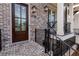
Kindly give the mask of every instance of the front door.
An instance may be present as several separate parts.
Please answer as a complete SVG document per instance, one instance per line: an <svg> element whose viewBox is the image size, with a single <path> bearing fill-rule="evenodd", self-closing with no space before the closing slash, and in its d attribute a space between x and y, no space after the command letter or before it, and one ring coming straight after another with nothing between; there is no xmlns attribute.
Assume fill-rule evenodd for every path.
<svg viewBox="0 0 79 59"><path fill-rule="evenodd" d="M28 5L24 4L16 3L18 4L15 3L13 4L12 5L12 38L13 42L23 41L28 39Z"/></svg>

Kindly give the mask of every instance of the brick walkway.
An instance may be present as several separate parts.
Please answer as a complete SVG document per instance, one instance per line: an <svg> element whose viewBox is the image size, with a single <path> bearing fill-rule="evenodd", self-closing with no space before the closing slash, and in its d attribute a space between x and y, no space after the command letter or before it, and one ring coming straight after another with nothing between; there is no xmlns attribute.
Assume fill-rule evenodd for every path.
<svg viewBox="0 0 79 59"><path fill-rule="evenodd" d="M44 48L38 44L32 41L27 41L29 42L25 42L23 43L17 44L8 48L4 51L2 51L0 52L0 56L48 56L48 55L44 53Z"/></svg>

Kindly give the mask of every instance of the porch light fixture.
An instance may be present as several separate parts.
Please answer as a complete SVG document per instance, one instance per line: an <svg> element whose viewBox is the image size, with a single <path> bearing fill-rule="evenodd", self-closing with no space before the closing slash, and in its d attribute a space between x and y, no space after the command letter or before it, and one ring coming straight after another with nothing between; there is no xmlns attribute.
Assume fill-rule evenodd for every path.
<svg viewBox="0 0 79 59"><path fill-rule="evenodd" d="M36 8L36 6L32 6L32 13L36 13L37 6Z"/></svg>
<svg viewBox="0 0 79 59"><path fill-rule="evenodd" d="M37 12L37 7L36 6L32 6L31 10L32 8L32 17L36 18L36 13L37 15L36 10Z"/></svg>
<svg viewBox="0 0 79 59"><path fill-rule="evenodd" d="M47 12L48 10L48 6L46 6L48 5L44 6L44 11Z"/></svg>

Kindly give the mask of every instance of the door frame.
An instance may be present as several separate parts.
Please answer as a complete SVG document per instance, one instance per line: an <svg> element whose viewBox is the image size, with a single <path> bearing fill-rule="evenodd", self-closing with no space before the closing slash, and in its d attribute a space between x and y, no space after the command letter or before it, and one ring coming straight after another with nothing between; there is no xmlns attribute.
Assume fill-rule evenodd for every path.
<svg viewBox="0 0 79 59"><path fill-rule="evenodd" d="M29 19L29 14L28 10L29 12L28 4L22 3L12 3L11 5L11 9L12 13L11 11L12 15L12 19L11 17L12 20L12 43L16 43L13 41L14 37L13 39L14 35L13 37L13 28L14 24L13 26L14 18L14 10L13 12L14 8L13 9L14 5L15 4L19 4L25 6L27 6L27 12L26 10L27 16L27 25L26 23L27 29L26 28L27 32L26 35L27 33L27 39L26 40L22 40L24 41L29 40L29 25L28 27L29 21L28 23ZM20 42L22 41L17 41ZM26 31L25 30L25 32L26 32Z"/></svg>

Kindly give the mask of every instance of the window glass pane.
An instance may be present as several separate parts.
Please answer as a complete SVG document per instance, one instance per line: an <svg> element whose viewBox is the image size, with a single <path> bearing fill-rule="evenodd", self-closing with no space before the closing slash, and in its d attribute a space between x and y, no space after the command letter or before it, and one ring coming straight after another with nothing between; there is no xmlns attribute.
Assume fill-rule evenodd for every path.
<svg viewBox="0 0 79 59"><path fill-rule="evenodd" d="M50 10L49 11L49 25L52 27L55 21L55 13Z"/></svg>
<svg viewBox="0 0 79 59"><path fill-rule="evenodd" d="M26 19L22 19L22 31L26 31Z"/></svg>
<svg viewBox="0 0 79 59"><path fill-rule="evenodd" d="M20 31L20 19L19 18L15 18L15 31Z"/></svg>
<svg viewBox="0 0 79 59"><path fill-rule="evenodd" d="M22 18L26 18L26 7L22 6L21 5L21 10Z"/></svg>
<svg viewBox="0 0 79 59"><path fill-rule="evenodd" d="M51 12L49 14L49 22L51 22L55 21L55 13Z"/></svg>
<svg viewBox="0 0 79 59"><path fill-rule="evenodd" d="M16 4L15 5L15 17L20 17L20 5Z"/></svg>

